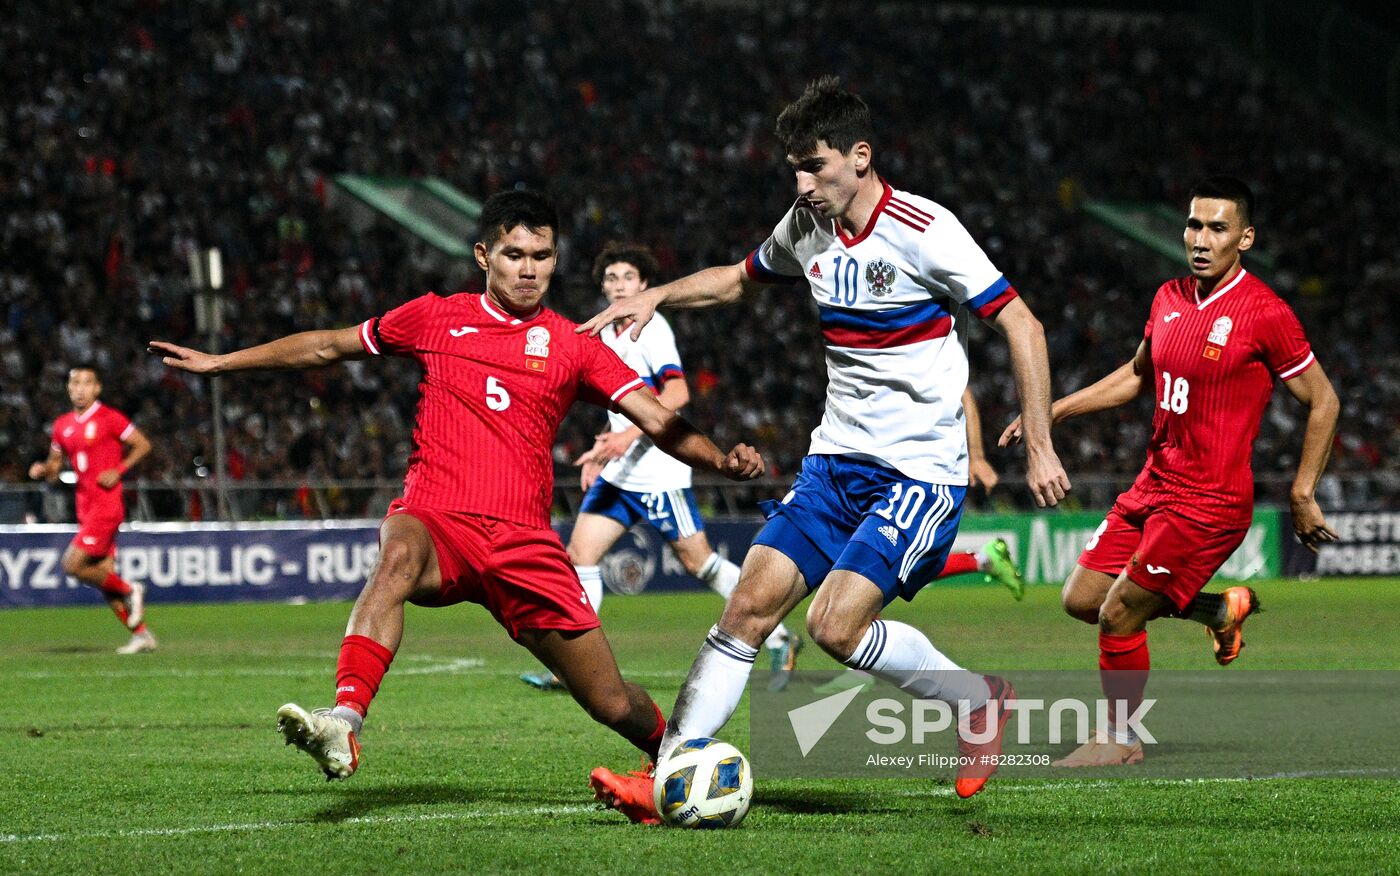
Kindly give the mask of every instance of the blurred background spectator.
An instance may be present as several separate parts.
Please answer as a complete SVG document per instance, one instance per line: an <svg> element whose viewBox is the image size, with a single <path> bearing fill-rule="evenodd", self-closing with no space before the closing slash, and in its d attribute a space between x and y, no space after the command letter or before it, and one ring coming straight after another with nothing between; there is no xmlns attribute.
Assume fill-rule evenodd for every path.
<svg viewBox="0 0 1400 876"><path fill-rule="evenodd" d="M385 226L358 233L329 202L335 172L441 177L477 198L521 183L549 189L564 212L561 275L550 305L577 320L602 306L586 268L605 241L623 237L653 246L668 277L741 258L766 235L792 199L792 179L770 133L775 115L814 76L834 71L871 104L878 124L875 167L897 186L930 196L954 210L1047 324L1057 396L1099 377L1131 355L1157 284L1184 270L1102 228L1078 208L1085 197L1159 202L1183 210L1189 184L1209 173L1234 173L1256 186L1260 244L1277 262L1266 278L1299 313L1345 404L1332 472L1376 471L1400 455L1400 201L1393 196L1400 169L1395 148L1345 128L1323 107L1244 64L1235 48L1181 16L954 10L923 4L508 2L257 3L118 0L96 4L19 4L0 33L0 477L18 482L28 461L46 454L48 423L68 407L63 387L68 364L91 359L104 368L105 397L140 423L156 445L139 477L174 481L208 470L212 444L206 386L163 369L141 351L148 337L204 346L194 329L187 255L195 247L219 246L226 266L229 312L222 343L228 350L298 330L353 324L429 289L448 293L480 283L473 273L441 272L422 245ZM230 473L245 480L399 478L406 464L418 373L406 361L295 374L248 374L226 383ZM826 366L806 289L771 290L741 311L685 311L672 316L694 392L688 415L724 443L755 441L780 476L794 474L822 408ZM1142 463L1151 410L1145 401L1061 427L1056 440L1070 474L1106 473L1130 480ZM1003 347L972 327L973 380L990 444L1017 409ZM1291 473L1296 462L1301 408L1278 392L1256 447L1256 473ZM562 480L604 418L585 407L568 420L555 448ZM1019 453L991 451L1004 476L998 502L1023 502ZM1367 501L1394 502L1400 491L1394 472ZM320 513L361 513L351 500Z"/></svg>

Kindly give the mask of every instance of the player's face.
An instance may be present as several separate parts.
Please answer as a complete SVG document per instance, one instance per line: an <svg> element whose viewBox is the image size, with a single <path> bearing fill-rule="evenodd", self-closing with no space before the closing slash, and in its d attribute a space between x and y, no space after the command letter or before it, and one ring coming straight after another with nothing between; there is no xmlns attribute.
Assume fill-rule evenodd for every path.
<svg viewBox="0 0 1400 876"><path fill-rule="evenodd" d="M97 399L101 391L101 385L93 371L86 369L72 369L69 373L67 388L70 401L76 410L85 410Z"/></svg>
<svg viewBox="0 0 1400 876"><path fill-rule="evenodd" d="M475 254L478 265L487 273L487 293L498 305L521 316L534 311L547 291L557 260L554 231L548 227L534 232L522 225L517 225L497 238L489 248L479 241L475 246Z"/></svg>
<svg viewBox="0 0 1400 876"><path fill-rule="evenodd" d="M1244 225L1238 206L1234 201L1214 198L1196 198L1191 201L1184 236L1184 242L1191 274L1199 280L1208 282L1220 279L1232 272L1240 260L1240 254L1250 248L1254 240L1254 227Z"/></svg>
<svg viewBox="0 0 1400 876"><path fill-rule="evenodd" d="M627 262L617 262L607 266L604 271L602 281L602 290L610 302L616 302L633 296L648 288L648 284L635 266Z"/></svg>
<svg viewBox="0 0 1400 876"><path fill-rule="evenodd" d="M817 140L817 150L805 156L789 154L786 159L794 171L798 196L825 219L840 219L846 213L857 193L861 176L869 165L869 145L863 142L855 144L849 152L843 153L827 145L824 140Z"/></svg>

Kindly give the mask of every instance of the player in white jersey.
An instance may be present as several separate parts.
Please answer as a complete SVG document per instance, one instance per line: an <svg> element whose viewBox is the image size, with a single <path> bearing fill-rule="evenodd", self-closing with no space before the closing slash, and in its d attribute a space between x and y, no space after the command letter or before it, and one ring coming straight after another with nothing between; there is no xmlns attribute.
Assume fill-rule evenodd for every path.
<svg viewBox="0 0 1400 876"><path fill-rule="evenodd" d="M693 489L691 468L660 450L625 417L608 412L608 430L597 435L594 447L574 461L581 466L581 485L586 493L566 550L595 611L600 611L605 586L600 562L625 531L643 520L665 538L688 573L728 600L741 578L739 567L716 552L708 540ZM640 376L667 409L679 411L690 398L674 334L665 319L657 316L634 341L621 323L605 327L599 337ZM653 255L641 246L611 243L595 258L593 277L611 303L645 292L658 269ZM801 642L780 623L765 641L772 669L771 689L781 690L790 674ZM544 670L520 675L523 682L544 690L563 689L555 675Z"/></svg>
<svg viewBox="0 0 1400 876"><path fill-rule="evenodd" d="M1050 439L1048 358L1042 326L952 213L933 201L892 188L874 172L870 110L832 76L815 81L779 117L775 131L796 177L798 198L768 238L741 264L710 268L612 305L578 330L595 332L617 320L633 319L636 337L659 305L698 307L732 302L764 285L807 279L819 309L829 371L826 409L794 488L774 510L745 559L739 586L705 641L677 700L661 750L663 759L679 740L714 735L736 710L759 645L778 621L815 589L806 620L811 637L834 658L896 684L916 697L936 698L969 710L968 736L991 740L981 745L960 733L959 749L973 764L959 768L955 790L964 798L981 790L995 763L1010 690L1006 681L968 673L938 651L922 632L906 624L877 618L894 597L909 598L940 570L955 534L968 481L965 425L959 400L967 380L967 359L953 332L953 312L964 306L1005 335L1028 434L1028 484L1039 506L1056 505L1070 486ZM650 783L598 769L591 779L604 801L628 806L650 794Z"/></svg>

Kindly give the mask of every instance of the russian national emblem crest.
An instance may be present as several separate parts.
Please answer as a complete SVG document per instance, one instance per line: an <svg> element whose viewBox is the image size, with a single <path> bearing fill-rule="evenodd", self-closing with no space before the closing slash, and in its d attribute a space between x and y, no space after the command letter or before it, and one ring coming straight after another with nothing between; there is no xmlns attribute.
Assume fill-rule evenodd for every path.
<svg viewBox="0 0 1400 876"><path fill-rule="evenodd" d="M865 275L867 286L872 296L876 298L881 298L893 291L897 273L895 267L890 263L882 258L878 258L867 264Z"/></svg>

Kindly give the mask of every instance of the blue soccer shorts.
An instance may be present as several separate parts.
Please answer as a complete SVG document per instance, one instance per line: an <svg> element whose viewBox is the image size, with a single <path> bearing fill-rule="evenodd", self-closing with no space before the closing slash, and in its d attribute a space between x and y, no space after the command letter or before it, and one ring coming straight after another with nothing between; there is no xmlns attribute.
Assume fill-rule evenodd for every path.
<svg viewBox="0 0 1400 876"><path fill-rule="evenodd" d="M628 528L643 520L659 532L667 541L672 543L704 531L704 526L692 488L653 492L635 492L621 489L599 477L584 496L580 512L605 516Z"/></svg>
<svg viewBox="0 0 1400 876"><path fill-rule="evenodd" d="M768 503L764 510L769 519L753 543L772 547L795 561L810 591L818 587L832 570L848 570L864 576L881 588L886 606L898 596L908 600L942 570L952 546L961 516L966 487L931 483L911 479L890 468L844 456L808 455L794 486L781 503Z"/></svg>

